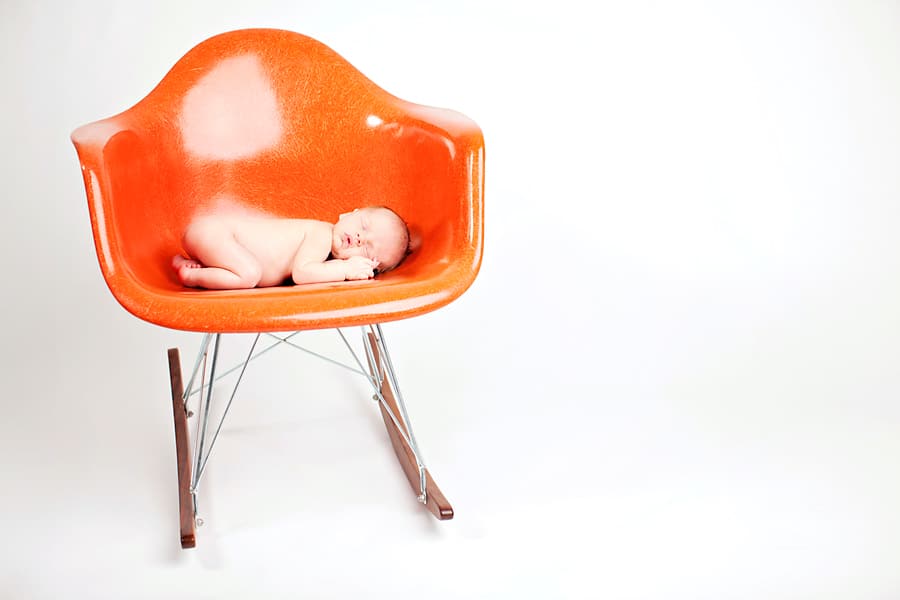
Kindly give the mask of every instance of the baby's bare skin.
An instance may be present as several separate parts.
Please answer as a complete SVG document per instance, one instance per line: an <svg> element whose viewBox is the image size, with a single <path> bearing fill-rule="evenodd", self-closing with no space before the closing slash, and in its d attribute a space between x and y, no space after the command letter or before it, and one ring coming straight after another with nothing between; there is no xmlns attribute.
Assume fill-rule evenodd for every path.
<svg viewBox="0 0 900 600"><path fill-rule="evenodd" d="M299 284L372 278L379 267L384 271L397 265L405 254L408 236L405 224L391 210L380 208L366 208L342 215L337 224L307 219L286 219L257 214L212 214L197 217L187 228L183 237L183 245L190 258L174 256L172 263L182 283L187 286L214 289L236 289L279 285L290 279Z"/></svg>

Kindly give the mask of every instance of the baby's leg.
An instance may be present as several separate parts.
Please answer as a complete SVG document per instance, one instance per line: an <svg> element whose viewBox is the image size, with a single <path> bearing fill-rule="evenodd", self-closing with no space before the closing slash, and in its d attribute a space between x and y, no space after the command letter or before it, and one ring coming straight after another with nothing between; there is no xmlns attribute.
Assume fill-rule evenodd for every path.
<svg viewBox="0 0 900 600"><path fill-rule="evenodd" d="M256 257L237 241L233 233L226 224L212 219L203 219L192 223L185 232L183 242L185 249L194 260L189 260L179 256L172 259L182 284L191 287L201 287L211 289L238 289L255 287L261 278L262 268Z"/></svg>

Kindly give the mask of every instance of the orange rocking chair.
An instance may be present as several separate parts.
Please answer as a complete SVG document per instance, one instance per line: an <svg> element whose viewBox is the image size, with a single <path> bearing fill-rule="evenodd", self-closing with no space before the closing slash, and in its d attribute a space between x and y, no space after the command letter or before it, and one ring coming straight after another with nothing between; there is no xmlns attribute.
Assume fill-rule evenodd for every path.
<svg viewBox="0 0 900 600"><path fill-rule="evenodd" d="M98 259L107 284L118 301L134 316L165 327L204 333L188 378L183 379L178 349L168 350L175 430L182 548L194 547L198 513L198 489L211 452L248 363L277 345L296 346L295 337L304 330L335 328L353 359L351 364L338 363L370 382L396 455L420 502L439 519L451 519L454 512L423 463L380 324L425 313L453 301L471 285L481 265L483 236L483 137L478 125L457 112L414 104L386 93L328 47L308 37L283 30L253 29L230 32L210 38L189 51L146 97L124 113L77 128L72 136L81 164ZM170 265L171 256L182 253L181 237L193 215L216 210L222 203L281 216L335 221L338 215L360 206L376 204L392 208L410 224L414 250L398 268L368 281L276 287L235 291L196 290L182 287ZM256 333L245 362L229 370L219 368L219 350L223 333ZM227 373L238 371L237 380L214 432L209 424L214 384ZM362 331L361 350L358 354L340 327L359 326ZM192 434L187 426L190 416L198 420Z"/></svg>

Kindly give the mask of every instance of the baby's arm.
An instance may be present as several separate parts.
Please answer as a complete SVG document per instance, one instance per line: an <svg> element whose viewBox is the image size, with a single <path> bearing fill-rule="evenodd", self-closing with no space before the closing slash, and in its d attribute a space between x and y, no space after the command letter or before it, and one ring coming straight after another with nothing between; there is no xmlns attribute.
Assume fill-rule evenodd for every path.
<svg viewBox="0 0 900 600"><path fill-rule="evenodd" d="M292 278L295 284L334 282L344 281L350 279L367 279L374 276L375 263L367 258L358 256L346 260L340 259L326 260L331 251L331 242L330 231L322 231L317 230L308 232L295 257L292 270Z"/></svg>
<svg viewBox="0 0 900 600"><path fill-rule="evenodd" d="M349 280L360 280L372 278L374 274L375 262L359 255L348 259L334 259L321 262L311 261L298 265L296 262L292 274L292 278L295 284L330 282L335 282Z"/></svg>

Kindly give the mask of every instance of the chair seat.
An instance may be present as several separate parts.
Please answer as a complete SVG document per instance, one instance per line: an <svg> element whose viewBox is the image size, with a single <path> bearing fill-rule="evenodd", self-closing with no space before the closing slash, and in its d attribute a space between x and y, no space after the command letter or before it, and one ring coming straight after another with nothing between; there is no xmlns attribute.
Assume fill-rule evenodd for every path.
<svg viewBox="0 0 900 600"><path fill-rule="evenodd" d="M470 286L480 268L483 238L483 136L477 125L459 112L410 103L382 90L327 46L300 34L270 28L229 32L206 40L187 53L143 100L118 115L80 127L71 135L81 163L98 258L105 281L116 299L135 316L168 328L219 333L301 330L384 322L418 315L450 303ZM394 209L409 223L415 250L397 269L367 281L223 291L189 289L182 287L170 265L172 255L183 253L181 235L194 216L215 210L225 199L229 203L275 216L335 221L339 214L362 206L379 205Z"/></svg>
<svg viewBox="0 0 900 600"><path fill-rule="evenodd" d="M470 275L465 270L446 265L441 269L432 264L411 267L396 273L388 273L373 280L271 287L245 290L203 290L187 288L167 279L160 285L144 285L133 277L106 277L116 297L129 312L145 320L168 328L195 331L227 333L291 331L381 323L411 317L439 308L459 296L468 285Z"/></svg>

